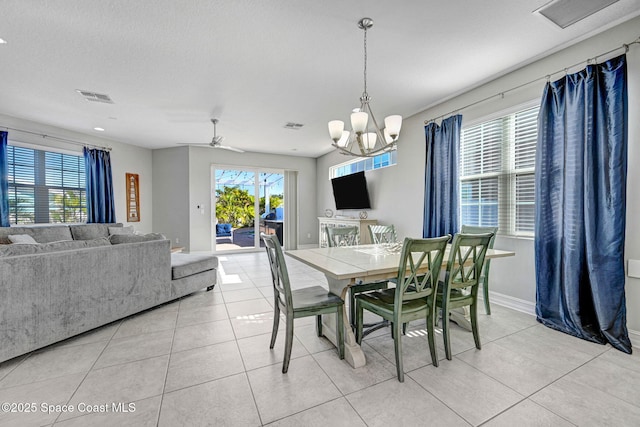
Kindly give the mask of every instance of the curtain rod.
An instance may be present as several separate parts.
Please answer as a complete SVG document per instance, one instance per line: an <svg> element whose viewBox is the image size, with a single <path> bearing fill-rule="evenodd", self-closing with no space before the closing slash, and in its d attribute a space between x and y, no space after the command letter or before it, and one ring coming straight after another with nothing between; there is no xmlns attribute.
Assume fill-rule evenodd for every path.
<svg viewBox="0 0 640 427"><path fill-rule="evenodd" d="M635 44L640 44L640 36L636 40L595 56L595 57L584 60L577 63L554 72L527 82L517 86L482 99L456 109L444 114L428 120L423 121L425 125L468 108L485 102L499 96L503 98L505 94L519 89L544 79L549 81L552 75L560 73L564 73L567 74L568 69L573 68L586 62L587 66L592 61L597 62L598 57L605 56L624 48L625 53L629 51L629 46Z"/></svg>
<svg viewBox="0 0 640 427"><path fill-rule="evenodd" d="M65 138L39 133L31 131L4 126L0 126L0 128L13 131L24 133L28 134L42 137L44 139L48 138L71 144L78 145L85 147L100 149L107 151L111 151L113 149L110 147L100 146L81 142L72 140Z"/></svg>

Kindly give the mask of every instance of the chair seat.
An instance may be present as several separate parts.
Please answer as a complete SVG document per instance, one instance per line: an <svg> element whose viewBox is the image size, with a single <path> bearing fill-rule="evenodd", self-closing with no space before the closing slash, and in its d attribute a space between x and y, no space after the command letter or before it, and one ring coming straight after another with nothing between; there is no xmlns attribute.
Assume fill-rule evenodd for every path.
<svg viewBox="0 0 640 427"><path fill-rule="evenodd" d="M377 309L381 309L391 314L393 313L394 309L395 293L396 289L394 288L384 290L362 294L361 294L356 297L362 302L363 306L369 308L376 307ZM421 298L402 302L402 312L406 314L416 311L425 311L425 303L424 298ZM426 298L429 295L425 295Z"/></svg>
<svg viewBox="0 0 640 427"><path fill-rule="evenodd" d="M329 308L342 305L343 301L340 297L331 293L321 286L315 286L311 287L296 290L292 290L293 307L294 311L309 309L309 308L318 309L325 307Z"/></svg>

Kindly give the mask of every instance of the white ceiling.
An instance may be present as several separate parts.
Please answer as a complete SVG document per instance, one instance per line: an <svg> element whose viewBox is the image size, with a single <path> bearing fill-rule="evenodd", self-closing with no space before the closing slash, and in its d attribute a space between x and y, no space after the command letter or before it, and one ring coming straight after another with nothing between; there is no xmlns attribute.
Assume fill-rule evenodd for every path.
<svg viewBox="0 0 640 427"><path fill-rule="evenodd" d="M434 1L332 0L263 1L257 0L64 0L2 0L0 7L0 37L8 42L0 45L0 113L93 135L95 126L107 129L98 136L150 148L173 147L180 143L207 143L213 135L211 117L219 117L218 134L226 137L224 144L250 151L316 157L331 151L326 124L331 119L348 120L349 111L358 105L363 86L363 32L355 25L362 16L372 17L375 24L368 34L368 86L372 108L379 120L390 114L410 115L640 14L640 0L623 0L563 30L533 12L549 0ZM75 89L108 94L116 103L104 104L85 101ZM284 129L287 121L305 124L301 130Z"/></svg>

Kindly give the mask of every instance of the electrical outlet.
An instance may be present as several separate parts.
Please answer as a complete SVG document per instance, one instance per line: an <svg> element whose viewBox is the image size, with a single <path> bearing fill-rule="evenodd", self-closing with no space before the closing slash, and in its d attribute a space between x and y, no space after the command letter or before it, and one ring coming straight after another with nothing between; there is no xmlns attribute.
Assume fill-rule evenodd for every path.
<svg viewBox="0 0 640 427"><path fill-rule="evenodd" d="M307 238L310 239L311 237L311 233L307 233Z"/></svg>
<svg viewBox="0 0 640 427"><path fill-rule="evenodd" d="M175 238L176 245L177 244L181 243L180 242L180 239L179 238Z"/></svg>

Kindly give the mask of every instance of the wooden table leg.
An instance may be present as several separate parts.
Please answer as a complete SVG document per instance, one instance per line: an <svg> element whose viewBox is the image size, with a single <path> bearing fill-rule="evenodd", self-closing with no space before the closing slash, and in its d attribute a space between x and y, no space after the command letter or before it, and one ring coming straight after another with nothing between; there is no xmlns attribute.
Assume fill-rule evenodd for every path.
<svg viewBox="0 0 640 427"><path fill-rule="evenodd" d="M366 363L366 359L361 347L357 343L353 332L350 326L348 315L345 304L343 311L345 329L344 333L345 345L345 360L354 368L363 367ZM336 326L336 321L335 314L323 315L323 335L335 345L337 345L335 330ZM347 297L348 287L350 280L336 280L327 276L330 292L341 297L344 301Z"/></svg>

